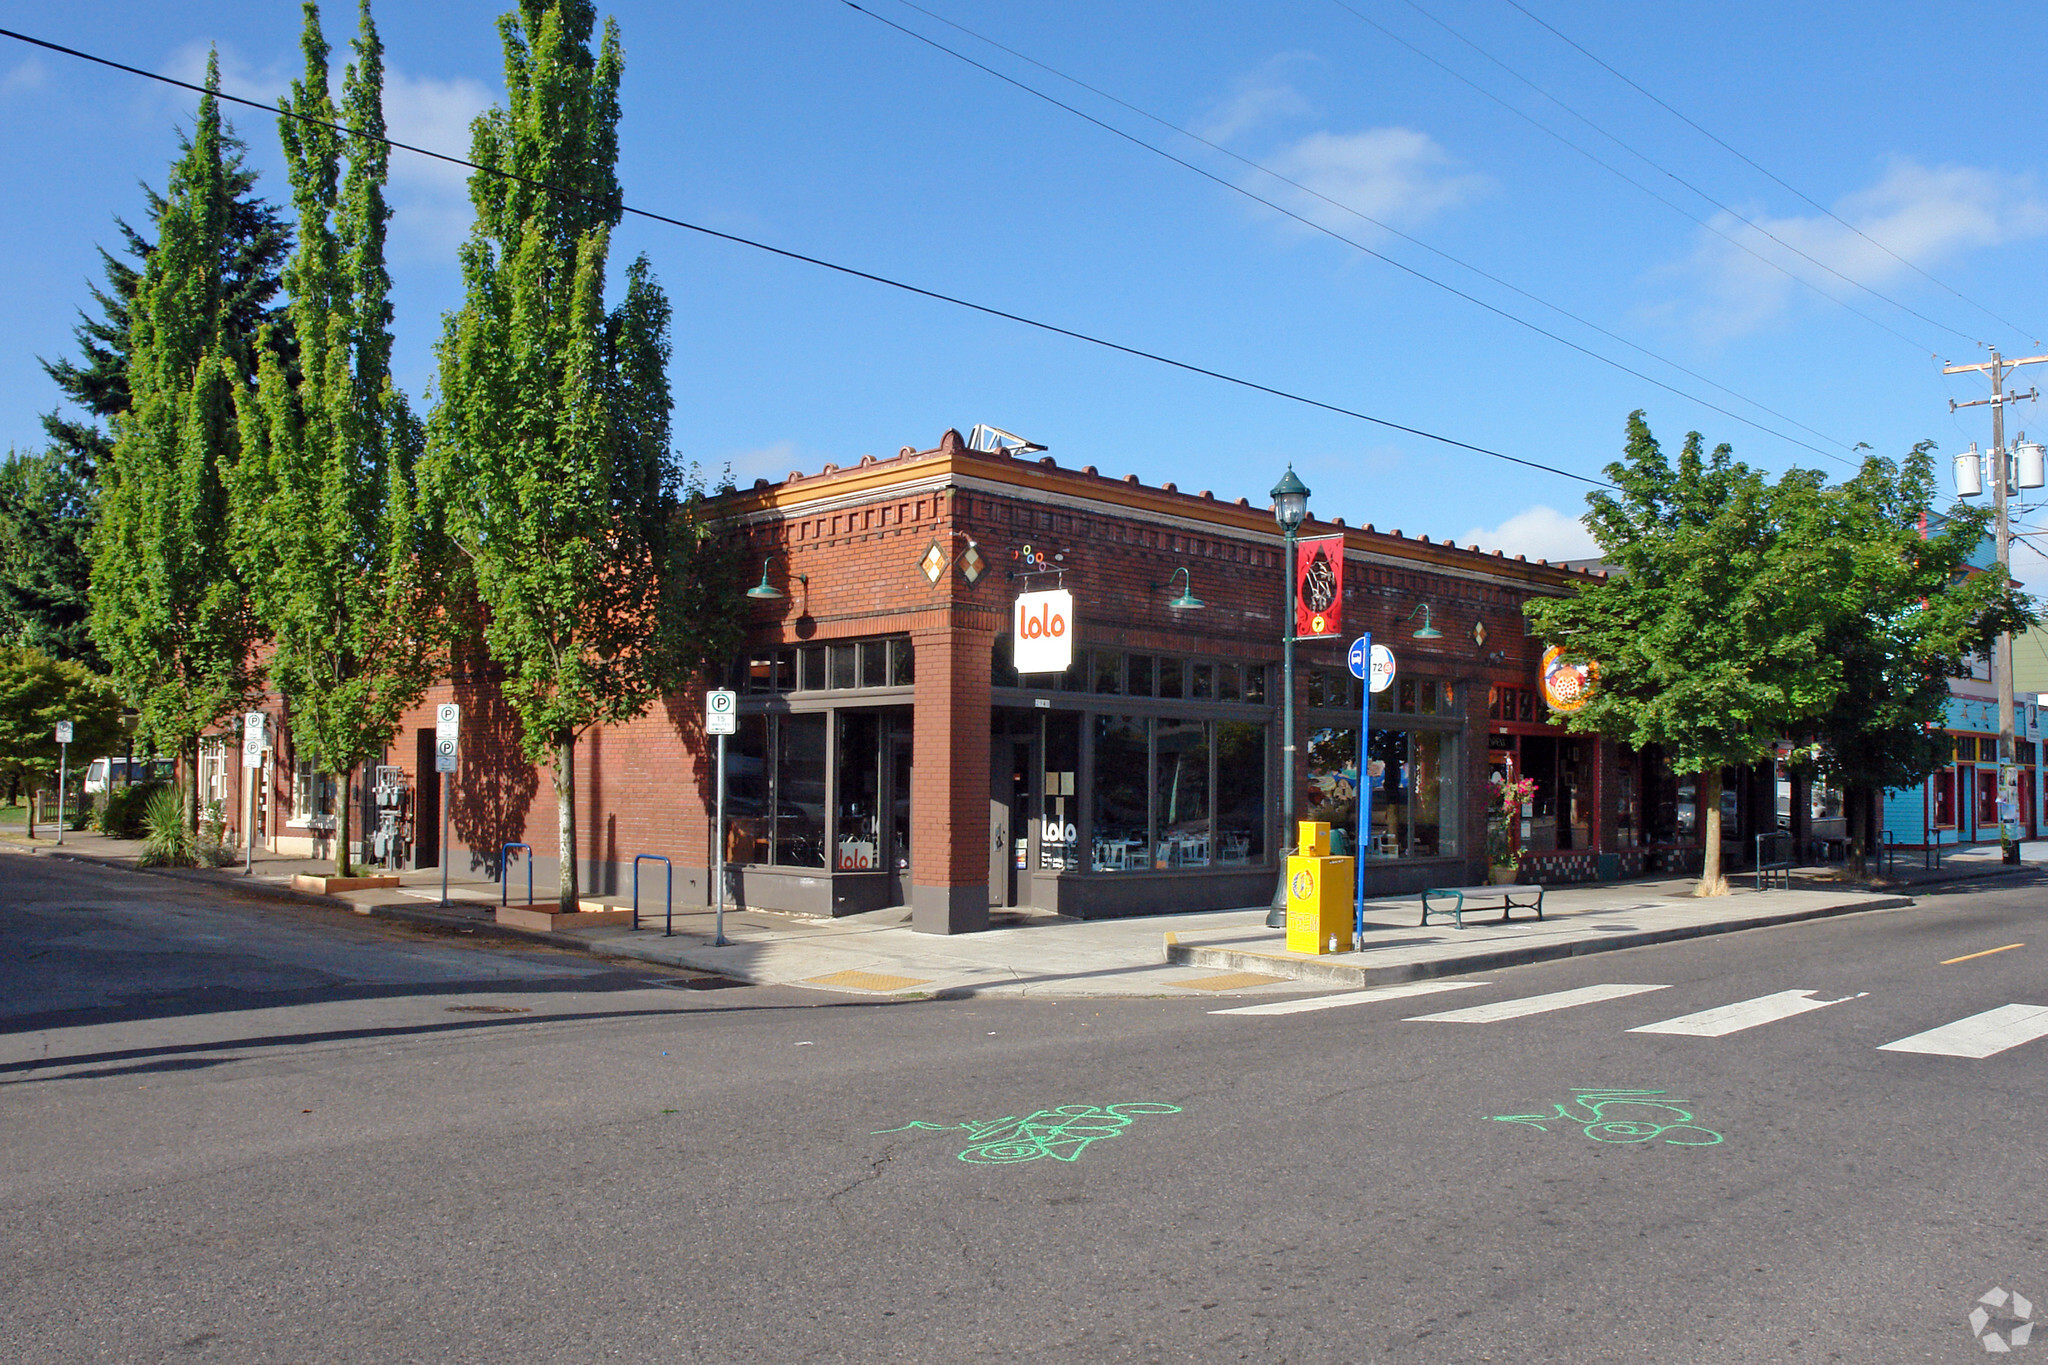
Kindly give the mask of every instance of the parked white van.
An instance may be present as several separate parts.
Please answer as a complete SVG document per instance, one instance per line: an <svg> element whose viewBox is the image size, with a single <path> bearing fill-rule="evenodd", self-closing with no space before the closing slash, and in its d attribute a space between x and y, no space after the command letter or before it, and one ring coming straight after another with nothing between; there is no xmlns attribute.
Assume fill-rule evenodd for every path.
<svg viewBox="0 0 2048 1365"><path fill-rule="evenodd" d="M170 780L175 767L170 761L114 756L94 759L87 767L84 783L84 792L89 795L105 792L115 788L153 780Z"/></svg>

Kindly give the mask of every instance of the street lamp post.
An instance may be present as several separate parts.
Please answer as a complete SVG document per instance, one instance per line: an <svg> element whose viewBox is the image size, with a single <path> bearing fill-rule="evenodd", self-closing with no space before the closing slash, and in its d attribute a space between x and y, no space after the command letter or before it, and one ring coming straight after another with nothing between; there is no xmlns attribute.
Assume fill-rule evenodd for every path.
<svg viewBox="0 0 2048 1365"><path fill-rule="evenodd" d="M1282 532L1285 545L1283 579L1283 730L1281 751L1283 838L1280 862L1284 878L1286 852L1292 848L1295 815L1294 757L1295 753L1294 684L1295 612L1295 549L1297 532L1305 519L1310 491L1293 471L1290 463L1285 474L1271 491L1275 518ZM1265 924L1270 928L1286 927L1285 898L1276 898Z"/></svg>

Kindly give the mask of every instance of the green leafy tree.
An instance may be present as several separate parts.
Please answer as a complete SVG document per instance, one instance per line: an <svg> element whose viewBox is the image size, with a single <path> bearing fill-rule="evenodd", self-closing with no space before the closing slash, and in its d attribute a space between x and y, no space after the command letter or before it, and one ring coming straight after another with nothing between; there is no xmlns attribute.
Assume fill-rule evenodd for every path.
<svg viewBox="0 0 2048 1365"><path fill-rule="evenodd" d="M695 513L701 491L683 477L669 449L668 304L643 258L627 270L624 297L608 313L604 295L609 239L622 207L615 171L622 51L611 21L593 54L594 8L585 0L524 0L500 21L507 102L473 124L471 196L478 216L463 253L466 304L449 317L440 346L441 399L429 423L428 463L449 533L485 614L485 640L504 673L503 692L520 717L525 754L552 770L557 797L561 908L573 911L577 897L574 755L579 737L593 726L620 723L643 713L692 662L736 639L727 603L699 601L690 591L726 572L716 543Z"/></svg>
<svg viewBox="0 0 2048 1365"><path fill-rule="evenodd" d="M241 457L233 472L234 552L271 645L270 672L287 699L294 739L344 791L354 768L383 754L404 712L417 702L435 674L438 626L431 593L436 581L416 524L415 465L422 438L418 424L391 379L390 283L384 257L388 149L382 142L382 49L366 0L361 2L354 60L344 69L340 110L329 93L328 53L315 3L303 6L305 73L293 86L280 127L298 219L297 247L286 272L299 375L271 333L260 348L256 386L239 391ZM350 801L342 800L335 846L336 871L349 876Z"/></svg>
<svg viewBox="0 0 2048 1365"><path fill-rule="evenodd" d="M60 755L54 732L57 722L70 721L74 726L69 755L74 773L92 758L116 751L122 736L122 703L111 683L74 662L56 659L37 649L0 646L0 777L6 777L10 788L57 775Z"/></svg>
<svg viewBox="0 0 2048 1365"><path fill-rule="evenodd" d="M73 411L58 408L42 418L52 444L46 452L14 455L0 480L0 635L104 672L105 668L88 630L91 535L97 516L98 481L113 452L109 424L129 409L128 369L132 308L155 242L124 219L115 219L124 246L119 253L100 249L104 283L88 285L95 312L81 311L75 330L77 356L40 362ZM225 329L246 381L253 378L254 338L259 326L282 324L275 302L290 237L275 207L255 194L256 173L245 161L245 147L224 126L220 133L231 245L223 278ZM146 223L155 232L166 200L145 184ZM181 155L191 154L191 140L180 136Z"/></svg>
<svg viewBox="0 0 2048 1365"><path fill-rule="evenodd" d="M225 137L217 100L218 62L210 57L206 84L187 151L175 165L157 218L159 234L131 303L127 364L128 410L113 419L114 444L100 475L99 519L93 537L91 630L95 641L122 690L140 710L139 737L185 757L188 774L196 775L197 736L210 724L233 712L253 685L255 631L246 596L229 555L226 477L238 453L234 394L247 370L241 340L231 330L229 286L242 249L232 229L234 200L227 175Z"/></svg>
<svg viewBox="0 0 2048 1365"><path fill-rule="evenodd" d="M90 543L94 518L94 488L62 451L54 449L37 452L10 452L0 467L0 639L97 668L101 665L88 628Z"/></svg>
<svg viewBox="0 0 2048 1365"><path fill-rule="evenodd" d="M2000 630L2022 631L2034 621L2032 603L1997 573L1973 571L1970 559L1987 540L1988 512L1959 505L1944 516L1933 511L1936 489L1931 443L1922 442L1900 462L1868 456L1855 477L1832 487L1811 471L1791 471L1777 486L1784 570L1809 587L1809 602L1823 619L1823 651L1841 669L1839 692L1811 724L1813 765L1844 790L1853 858L1859 862L1878 847L1882 791L1914 786L1951 761L1946 722L1950 678L1964 674L1971 654L1985 653Z"/></svg>
<svg viewBox="0 0 2048 1365"><path fill-rule="evenodd" d="M1629 417L1626 457L1605 470L1616 491L1590 494L1586 521L1615 572L1565 597L1532 601L1526 611L1536 633L1599 667L1599 683L1586 707L1563 718L1572 732L1599 733L1638 749L1660 745L1676 772L1698 774L1706 831L1700 895L1726 894L1721 865L1721 769L1770 759L1777 741L1823 712L1841 692L1844 664L1827 652L1826 618L1812 608L1813 585L1798 578L1781 550L1771 486L1723 445L1706 454L1699 434L1689 435L1674 468L1637 411Z"/></svg>

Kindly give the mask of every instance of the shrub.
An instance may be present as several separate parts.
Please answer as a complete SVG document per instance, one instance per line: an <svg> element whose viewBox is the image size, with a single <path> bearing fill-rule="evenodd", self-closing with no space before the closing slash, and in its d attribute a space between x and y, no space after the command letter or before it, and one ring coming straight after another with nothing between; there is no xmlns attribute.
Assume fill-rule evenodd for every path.
<svg viewBox="0 0 2048 1365"><path fill-rule="evenodd" d="M163 783L147 782L112 790L99 796L95 818L96 826L101 833L114 837L131 839L140 837L144 827L144 811L148 802L157 791L166 789Z"/></svg>
<svg viewBox="0 0 2048 1365"><path fill-rule="evenodd" d="M140 862L141 866L188 867L195 863L193 836L185 825L183 795L177 788L165 786L150 794L143 812L144 852Z"/></svg>
<svg viewBox="0 0 2048 1365"><path fill-rule="evenodd" d="M197 863L205 867L220 867L230 865L238 860L238 845L233 832L226 827L222 803L217 801L208 804L201 818L199 836L193 850Z"/></svg>

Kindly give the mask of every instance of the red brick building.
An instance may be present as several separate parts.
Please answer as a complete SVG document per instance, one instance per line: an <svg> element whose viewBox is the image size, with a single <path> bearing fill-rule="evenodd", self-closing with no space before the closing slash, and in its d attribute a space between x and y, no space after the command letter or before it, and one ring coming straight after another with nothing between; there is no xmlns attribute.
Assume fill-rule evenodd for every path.
<svg viewBox="0 0 2048 1365"><path fill-rule="evenodd" d="M1281 825L1281 636L1290 587L1280 536L1267 506L1061 467L1052 459L974 452L951 430L937 448L758 483L720 508L778 599L749 598L747 646L724 681L739 692L739 732L728 742L726 851L733 897L741 904L831 916L909 904L917 929L951 933L985 927L992 907L1031 906L1084 918L1265 904L1287 836ZM1568 590L1576 571L1332 519L1300 533L1344 536L1343 640L1302 641L1296 656L1297 816L1332 820L1353 843L1360 780L1372 788L1367 889L1384 893L1485 879L1489 778L1509 770L1538 780L1518 829L1532 880L1602 880L1697 859L1692 789L1656 761L1548 726L1537 675L1543 644L1524 632L1522 602ZM670 698L636 722L590 733L577 749L578 855L588 891L622 888L635 853L673 858L679 902L710 900L714 778L699 695ZM463 703L462 767L453 784L450 853L459 868L497 869L503 844L530 843L544 884L558 859L551 779L519 757L514 717L496 693L487 660L466 656L405 725L387 763L409 794L402 860L430 867L442 856L432 745L436 702ZM1076 599L1072 662L1064 673L1019 675L1012 666L1011 605L1020 591L1059 585ZM317 846L332 802L291 747L287 716L259 837ZM1397 681L1375 699L1363 776L1359 759L1360 687L1344 663L1344 641L1365 630L1397 654ZM372 773L351 784L355 828L376 828ZM241 811L236 768L219 779L231 813Z"/></svg>

